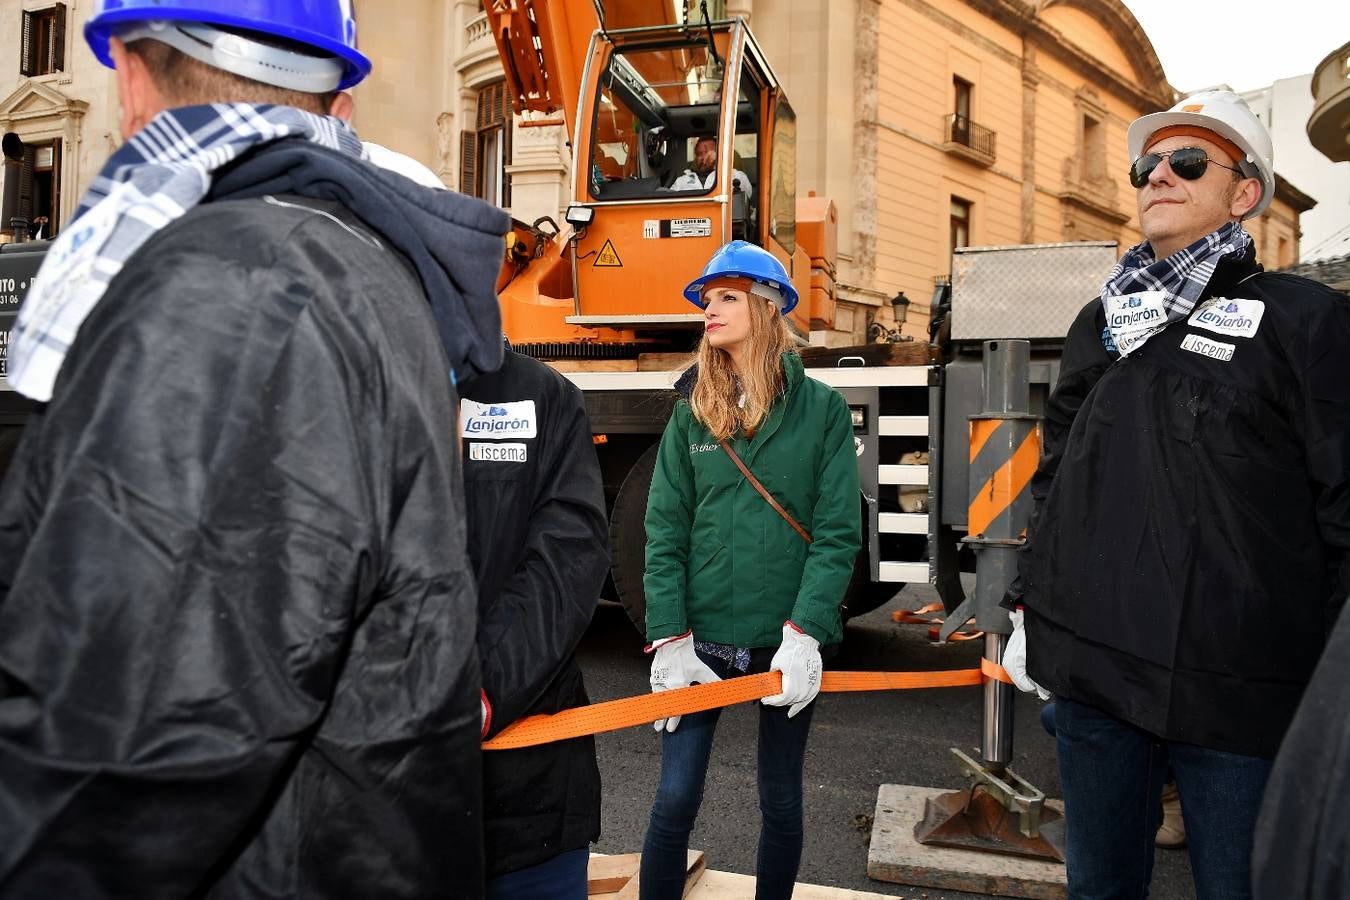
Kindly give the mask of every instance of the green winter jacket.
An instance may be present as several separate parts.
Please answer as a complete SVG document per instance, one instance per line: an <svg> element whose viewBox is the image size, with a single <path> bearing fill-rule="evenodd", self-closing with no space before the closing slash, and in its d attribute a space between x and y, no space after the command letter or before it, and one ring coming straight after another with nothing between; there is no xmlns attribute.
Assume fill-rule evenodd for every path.
<svg viewBox="0 0 1350 900"><path fill-rule="evenodd" d="M697 375L692 369L675 386L683 394L661 439L646 514L646 630L649 641L693 630L696 639L751 648L778 646L784 621L789 619L823 644L843 638L839 611L860 545L859 485L850 413L840 393L806 375L799 355L789 352L782 355L787 387L752 440L737 432L731 442L738 455L772 495L814 538L809 546L757 492L695 416L687 401Z"/></svg>

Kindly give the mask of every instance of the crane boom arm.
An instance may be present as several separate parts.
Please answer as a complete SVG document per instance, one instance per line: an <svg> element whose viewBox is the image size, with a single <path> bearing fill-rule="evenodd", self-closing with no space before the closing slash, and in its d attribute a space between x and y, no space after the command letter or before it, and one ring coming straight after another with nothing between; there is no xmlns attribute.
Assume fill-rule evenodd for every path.
<svg viewBox="0 0 1350 900"><path fill-rule="evenodd" d="M502 63L516 114L524 115L527 111L550 115L561 111L569 138L575 135L577 107L585 62L592 33L602 27L613 29L674 23L674 5L668 0L629 0L606 14L603 26L599 14L604 4L565 0L484 0L484 7Z"/></svg>

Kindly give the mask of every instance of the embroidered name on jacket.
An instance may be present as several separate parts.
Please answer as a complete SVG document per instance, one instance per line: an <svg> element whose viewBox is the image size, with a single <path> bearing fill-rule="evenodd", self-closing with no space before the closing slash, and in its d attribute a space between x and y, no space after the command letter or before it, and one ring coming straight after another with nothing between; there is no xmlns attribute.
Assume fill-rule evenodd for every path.
<svg viewBox="0 0 1350 900"><path fill-rule="evenodd" d="M537 432L536 401L528 400L500 403L481 403L466 399L461 402L460 415L460 427L464 436L491 439L534 438Z"/></svg>
<svg viewBox="0 0 1350 900"><path fill-rule="evenodd" d="M473 461L496 462L526 462L528 458L527 445L523 443L502 443L498 444L477 442L469 442L469 458Z"/></svg>
<svg viewBox="0 0 1350 900"><path fill-rule="evenodd" d="M719 449L719 445L714 443L694 443L689 445L690 454L699 453L715 452Z"/></svg>
<svg viewBox="0 0 1350 900"><path fill-rule="evenodd" d="M1227 343L1210 340L1195 334L1188 334L1180 345L1182 349L1213 359L1226 362L1231 361L1236 348L1234 344Z"/></svg>
<svg viewBox="0 0 1350 900"><path fill-rule="evenodd" d="M1243 299L1213 298L1193 312L1188 321L1193 325L1220 334L1237 337L1251 338L1257 333L1264 311L1264 302L1256 299Z"/></svg>

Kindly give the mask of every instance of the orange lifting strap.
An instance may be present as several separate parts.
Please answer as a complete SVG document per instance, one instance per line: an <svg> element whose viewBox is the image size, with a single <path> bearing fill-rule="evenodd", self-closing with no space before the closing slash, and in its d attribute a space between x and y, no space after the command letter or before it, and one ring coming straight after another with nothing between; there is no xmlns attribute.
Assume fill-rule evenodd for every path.
<svg viewBox="0 0 1350 900"><path fill-rule="evenodd" d="M516 722L482 745L484 750L507 750L531 746L650 723L661 718L688 714L772 696L781 692L781 672L770 672L598 703L553 714L527 717ZM980 669L951 670L927 672L825 672L822 677L821 692L851 692L977 686L990 679L1012 684L1003 667L982 658Z"/></svg>

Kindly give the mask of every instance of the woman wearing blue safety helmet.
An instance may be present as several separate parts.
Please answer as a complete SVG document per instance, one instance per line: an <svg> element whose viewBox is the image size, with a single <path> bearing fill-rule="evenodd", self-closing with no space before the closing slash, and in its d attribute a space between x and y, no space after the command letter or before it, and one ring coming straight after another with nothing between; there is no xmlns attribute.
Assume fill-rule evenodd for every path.
<svg viewBox="0 0 1350 900"><path fill-rule="evenodd" d="M705 331L696 363L675 385L680 397L660 443L646 515L646 630L653 658L650 681L654 693L764 671L782 672L781 692L763 699L759 712L758 772L761 813L756 896L762 900L791 897L803 845L802 764L822 667L822 652L843 637L839 609L860 544L859 489L850 414L841 395L805 374L783 317L799 299L782 264L765 250L740 240L721 247L683 294L705 313ZM699 809L719 710L657 720L662 742L661 774L642 853L640 887L643 900L682 897L689 836Z"/></svg>

